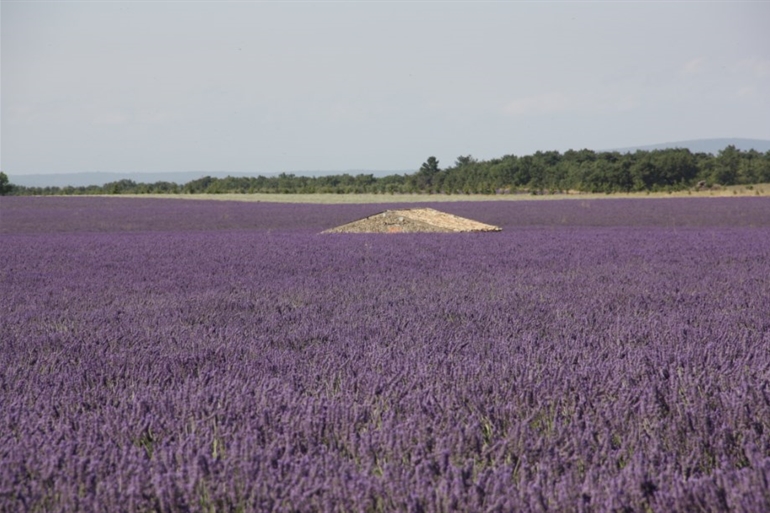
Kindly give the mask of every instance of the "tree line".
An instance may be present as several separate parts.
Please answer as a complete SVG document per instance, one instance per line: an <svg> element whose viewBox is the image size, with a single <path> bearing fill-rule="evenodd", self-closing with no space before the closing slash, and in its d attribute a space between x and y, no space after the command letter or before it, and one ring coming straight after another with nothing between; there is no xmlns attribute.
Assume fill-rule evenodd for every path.
<svg viewBox="0 0 770 513"><path fill-rule="evenodd" d="M10 184L4 173L0 173L0 193L20 195L152 194L283 193L364 193L387 194L422 193L447 194L563 193L568 191L609 193L620 192L668 191L770 182L770 152L742 151L731 145L714 155L709 153L692 153L688 149L640 150L633 153L597 152L591 150L547 151L524 156L509 155L489 160L478 160L469 155L458 157L452 165L442 169L436 157L429 157L415 173L377 177L371 174L342 174L312 177L283 173L276 176L236 177L216 178L207 176L181 185L171 182L139 183L126 179L99 186L71 187L27 187Z"/></svg>

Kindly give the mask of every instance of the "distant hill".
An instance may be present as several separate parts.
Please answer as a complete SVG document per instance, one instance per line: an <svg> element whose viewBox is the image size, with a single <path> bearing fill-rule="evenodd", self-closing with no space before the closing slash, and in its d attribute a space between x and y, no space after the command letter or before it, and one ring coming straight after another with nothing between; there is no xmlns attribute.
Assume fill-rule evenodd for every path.
<svg viewBox="0 0 770 513"><path fill-rule="evenodd" d="M694 153L707 153L715 155L731 144L741 151L747 151L753 149L761 153L770 152L770 141L768 140L737 138L717 138L715 139L702 139L683 141L670 142L643 146L610 149L605 151L617 151L623 153L631 152L632 153L638 150L646 151L659 150L674 148L685 148Z"/></svg>
<svg viewBox="0 0 770 513"><path fill-rule="evenodd" d="M275 176L279 173L210 172L185 172L137 173L127 172L121 173L97 172L15 175L7 172L11 184L28 187L64 187L69 186L76 187L96 185L101 186L108 183L126 179L139 183L171 182L182 185L194 180L208 176L215 178L238 177ZM345 171L298 171L290 173L299 176L320 176L334 174L372 174L378 177L396 174L412 173L414 171L382 171L349 170Z"/></svg>
<svg viewBox="0 0 770 513"><path fill-rule="evenodd" d="M84 172L80 173L42 174L19 175L8 174L10 182L16 185L31 187L62 187L71 186L75 187L95 185L100 186L108 183L126 179L132 180L138 183L153 183L161 181L183 184L207 176L222 178L229 176L249 176L242 173L227 173L215 172L209 173L201 172L133 173L129 172L121 173L99 172Z"/></svg>

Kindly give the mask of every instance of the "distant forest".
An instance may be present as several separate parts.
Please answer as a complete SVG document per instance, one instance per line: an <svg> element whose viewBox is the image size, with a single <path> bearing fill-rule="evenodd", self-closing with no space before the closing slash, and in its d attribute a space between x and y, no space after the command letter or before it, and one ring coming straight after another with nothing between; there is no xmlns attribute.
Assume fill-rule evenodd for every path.
<svg viewBox="0 0 770 513"><path fill-rule="evenodd" d="M139 183L126 179L99 186L73 187L27 187L10 184L4 174L0 172L0 194L29 195L148 194L169 193L173 194L264 193L366 193L389 194L417 193L460 194L557 193L571 191L602 193L648 191L672 191L685 189L770 182L770 152L742 151L730 145L716 154L693 153L687 149L639 150L633 153L597 152L587 149L562 153L555 151L540 152L525 156L508 155L490 160L478 160L469 155L458 157L450 167L441 168L436 157L429 157L415 173L377 177L370 174L344 174L310 177L283 173L277 176L237 177L216 178L204 177L181 185L171 182Z"/></svg>

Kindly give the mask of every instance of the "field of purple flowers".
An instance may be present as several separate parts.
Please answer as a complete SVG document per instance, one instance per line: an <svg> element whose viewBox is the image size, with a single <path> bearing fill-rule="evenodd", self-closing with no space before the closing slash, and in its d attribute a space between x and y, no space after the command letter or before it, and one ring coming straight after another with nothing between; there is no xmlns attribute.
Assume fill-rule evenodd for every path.
<svg viewBox="0 0 770 513"><path fill-rule="evenodd" d="M453 203L428 206L503 227L501 234L318 234L321 230L383 210L389 205L306 205L118 198L7 198L0 203L0 511L770 511L770 201L765 198L627 199Z"/></svg>

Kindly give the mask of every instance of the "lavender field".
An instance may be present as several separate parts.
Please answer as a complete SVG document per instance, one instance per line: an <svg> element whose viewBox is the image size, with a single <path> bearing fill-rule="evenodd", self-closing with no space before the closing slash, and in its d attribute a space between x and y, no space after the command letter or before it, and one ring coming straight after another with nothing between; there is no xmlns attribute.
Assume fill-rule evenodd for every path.
<svg viewBox="0 0 770 513"><path fill-rule="evenodd" d="M318 234L322 230L386 209L389 205L310 205L115 198L9 197L0 202L0 511L624 511L770 511L770 202L767 198L625 199L460 203L424 205L504 228L493 234Z"/></svg>

